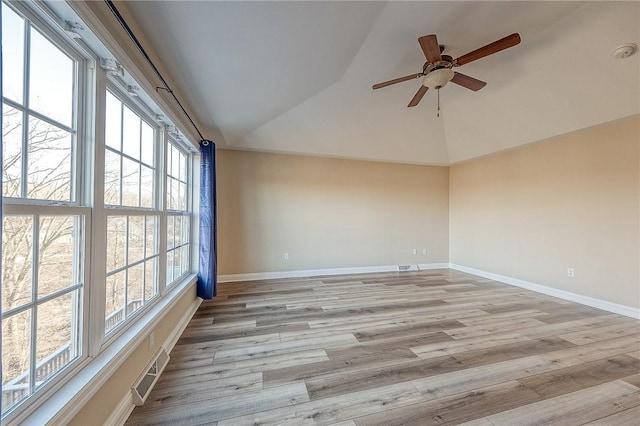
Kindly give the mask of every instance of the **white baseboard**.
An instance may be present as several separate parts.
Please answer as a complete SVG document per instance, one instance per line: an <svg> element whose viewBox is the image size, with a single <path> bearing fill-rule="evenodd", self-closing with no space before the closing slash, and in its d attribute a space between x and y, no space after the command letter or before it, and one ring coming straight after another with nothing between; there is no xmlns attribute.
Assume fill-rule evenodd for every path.
<svg viewBox="0 0 640 426"><path fill-rule="evenodd" d="M218 283L230 282L247 281L270 279L297 278L332 275L364 274L365 273L394 272L399 271L398 265L384 265L382 266L348 267L344 268L335 268L307 270L284 271L253 273L238 274L218 275ZM439 269L448 267L448 263L435 263L433 264L422 264L418 265L419 269Z"/></svg>
<svg viewBox="0 0 640 426"><path fill-rule="evenodd" d="M423 270L442 269L449 269L449 263L433 263L429 264L419 264L418 267L419 270Z"/></svg>
<svg viewBox="0 0 640 426"><path fill-rule="evenodd" d="M636 319L640 319L640 309L618 304L611 302L558 289L514 278L484 271L456 264L451 264L448 266L452 269L500 282L534 291L540 293L604 310L610 312L630 317Z"/></svg>
<svg viewBox="0 0 640 426"><path fill-rule="evenodd" d="M115 408L104 424L109 426L120 425L124 425L131 414L135 407L133 401L132 394L129 390L124 396Z"/></svg>
<svg viewBox="0 0 640 426"><path fill-rule="evenodd" d="M162 346L166 349L167 353L170 353L173 348L184 331L188 325L191 319L196 312L204 299L197 297L186 312L183 315L179 321L177 325L171 332L165 341Z"/></svg>
<svg viewBox="0 0 640 426"><path fill-rule="evenodd" d="M173 348L189 323L191 319L201 304L203 299L197 298L193 302L189 308L182 316L165 341L162 346L166 349L167 353L170 353ZM105 425L113 426L114 425L124 425L134 409L135 405L132 396L131 390L129 388L123 397L105 423Z"/></svg>

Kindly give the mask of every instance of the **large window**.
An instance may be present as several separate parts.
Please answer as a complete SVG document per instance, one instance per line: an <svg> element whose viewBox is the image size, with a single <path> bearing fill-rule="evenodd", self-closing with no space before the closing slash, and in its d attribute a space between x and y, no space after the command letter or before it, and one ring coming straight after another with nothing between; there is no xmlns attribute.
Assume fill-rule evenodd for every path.
<svg viewBox="0 0 640 426"><path fill-rule="evenodd" d="M44 3L3 1L2 0L3 120L2 198L2 421L12 421L36 407L39 395L49 396L57 392L66 377L86 367L89 358L114 345L120 345L126 331L138 321L148 321L154 305L169 293L176 294L189 276L191 261L191 177L193 156L182 136L165 131L165 125L176 130L172 123L157 123L156 115L165 115L149 96L131 97L126 87L136 83L128 73L109 74L94 51L107 52L105 46L91 47L97 40L74 41L60 26L63 21ZM175 291L165 291L170 284Z"/></svg>
<svg viewBox="0 0 640 426"><path fill-rule="evenodd" d="M89 217L78 189L80 170L75 164L78 155L77 106L80 93L78 78L80 58L64 43L40 32L31 21L2 3L2 22L3 40L12 40L3 44L3 185L4 209L2 239L2 409L3 413L32 394L82 354L82 309L86 267L84 237Z"/></svg>
<svg viewBox="0 0 640 426"><path fill-rule="evenodd" d="M160 219L160 210L156 207L157 201L154 196L156 161L155 157L156 133L153 127L143 119L141 112L136 112L111 91L106 91L105 133L105 160L104 203L110 207L106 217L107 227L107 251L105 301L105 331L108 332L121 323L158 293L158 272L159 256L157 235Z"/></svg>
<svg viewBox="0 0 640 426"><path fill-rule="evenodd" d="M173 139L169 141L167 153L167 265L166 281L168 285L175 282L190 270L189 252L190 248L190 227L191 217L189 211L190 200L188 196L189 168L188 154L181 150Z"/></svg>

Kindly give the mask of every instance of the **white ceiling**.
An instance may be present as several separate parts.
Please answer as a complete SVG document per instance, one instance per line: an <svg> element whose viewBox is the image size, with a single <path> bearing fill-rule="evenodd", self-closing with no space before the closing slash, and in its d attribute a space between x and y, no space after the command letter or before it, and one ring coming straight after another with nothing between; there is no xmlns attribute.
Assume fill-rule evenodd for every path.
<svg viewBox="0 0 640 426"><path fill-rule="evenodd" d="M627 42L640 44L640 2L361 2L357 1L301 2L133 1L125 3L138 28L150 41L177 85L173 88L194 112L206 136L216 141L219 148L253 150L424 164L450 164L635 114L640 113L640 53L621 61L611 56L612 49ZM457 69L489 84L477 93L451 83L441 90L441 118L436 116L436 92L428 92L418 107L406 108L421 82L413 80L373 91L372 84L421 71L425 60L417 41L418 36L435 33L448 54L454 58L514 32L521 33L522 44Z"/></svg>

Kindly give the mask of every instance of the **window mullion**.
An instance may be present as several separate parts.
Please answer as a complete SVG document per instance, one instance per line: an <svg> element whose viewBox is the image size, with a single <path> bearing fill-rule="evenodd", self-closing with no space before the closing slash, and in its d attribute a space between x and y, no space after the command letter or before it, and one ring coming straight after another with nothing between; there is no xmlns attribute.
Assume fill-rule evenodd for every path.
<svg viewBox="0 0 640 426"><path fill-rule="evenodd" d="M31 320L30 351L29 372L29 394L34 393L36 386L36 356L37 334L37 316L38 306L37 302L38 290L39 251L39 231L40 215L35 213L32 217L32 254L31 301L32 305Z"/></svg>
<svg viewBox="0 0 640 426"><path fill-rule="evenodd" d="M106 227L107 213L104 208L105 141L106 93L106 73L100 68L96 66L95 71L96 86L95 105L95 127L93 159L94 168L92 173L93 191L93 211L91 223L91 280L90 307L84 317L88 321L87 334L89 339L88 346L88 356L94 356L98 354L105 339L106 260Z"/></svg>
<svg viewBox="0 0 640 426"><path fill-rule="evenodd" d="M28 153L29 121L28 111L29 107L30 66L30 24L28 20L24 20L24 28L23 71L23 94L22 125L22 139L21 172L20 196L23 198L27 198Z"/></svg>
<svg viewBox="0 0 640 426"><path fill-rule="evenodd" d="M159 255L158 260L159 264L158 291L160 295L164 295L167 287L166 279L167 273L167 198L166 191L168 179L167 174L168 167L167 163L169 146L168 139L168 132L163 129L158 138L160 143L157 144L159 148L156 156L158 175L156 181L158 185L156 205L158 205L161 211L159 229Z"/></svg>

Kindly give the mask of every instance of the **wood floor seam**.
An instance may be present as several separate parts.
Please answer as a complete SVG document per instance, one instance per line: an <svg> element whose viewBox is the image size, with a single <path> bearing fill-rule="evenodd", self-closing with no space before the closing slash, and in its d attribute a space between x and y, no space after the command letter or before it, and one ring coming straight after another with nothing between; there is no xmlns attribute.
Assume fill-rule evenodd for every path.
<svg viewBox="0 0 640 426"><path fill-rule="evenodd" d="M491 426L538 424L618 426L634 424L640 414L640 321L453 270L432 270L264 280L220 284L218 299L203 302L172 351L170 361L144 405L133 410L127 425L328 425L343 426L444 425Z"/></svg>

